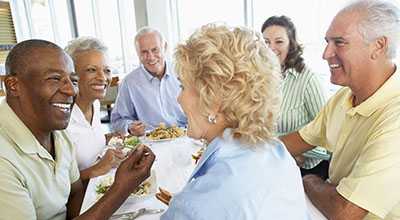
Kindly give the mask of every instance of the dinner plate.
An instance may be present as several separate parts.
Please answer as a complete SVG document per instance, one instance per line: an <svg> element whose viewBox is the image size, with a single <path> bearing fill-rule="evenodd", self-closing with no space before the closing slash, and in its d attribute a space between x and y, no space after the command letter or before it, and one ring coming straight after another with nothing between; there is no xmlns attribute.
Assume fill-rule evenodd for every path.
<svg viewBox="0 0 400 220"><path fill-rule="evenodd" d="M152 139L148 137L148 134L152 132L153 130L146 131L144 137L144 141L151 142L162 142L171 141L182 137L186 135L186 128L179 127L181 128L179 129L182 129L184 133L184 135L178 137L170 138L156 139Z"/></svg>
<svg viewBox="0 0 400 220"><path fill-rule="evenodd" d="M152 170L151 173L150 177L145 180L142 184L148 182L146 183L150 183L148 190L148 193L141 195L137 195L132 193L127 199L131 202L134 202L139 200L143 200L154 196L157 191L157 186L156 175L154 170ZM99 177L96 182L96 190L100 184L104 184L111 185L114 179L115 172L112 172L108 174L100 177ZM100 193L96 192L97 199L101 198L104 194L105 193Z"/></svg>
<svg viewBox="0 0 400 220"><path fill-rule="evenodd" d="M155 140L147 137L145 137L145 141L152 142L165 142L174 140L179 138L181 137L172 138L158 139Z"/></svg>

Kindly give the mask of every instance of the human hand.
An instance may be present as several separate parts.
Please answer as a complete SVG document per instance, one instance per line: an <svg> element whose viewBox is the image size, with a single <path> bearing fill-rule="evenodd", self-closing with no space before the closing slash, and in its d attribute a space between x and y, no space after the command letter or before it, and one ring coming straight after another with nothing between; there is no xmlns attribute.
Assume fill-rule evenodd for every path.
<svg viewBox="0 0 400 220"><path fill-rule="evenodd" d="M135 121L131 124L130 124L128 129L129 133L136 136L140 136L144 135L145 131L145 124L143 122L139 121Z"/></svg>
<svg viewBox="0 0 400 220"><path fill-rule="evenodd" d="M107 173L113 168L118 167L118 166L124 158L124 155L122 151L118 149L108 149L101 159L94 165L94 171L92 171L96 174L93 176L98 176L103 175Z"/></svg>
<svg viewBox="0 0 400 220"><path fill-rule="evenodd" d="M294 158L296 162L296 164L300 167L302 167L303 166L305 161L305 157L302 155L297 155L299 156L295 156Z"/></svg>
<svg viewBox="0 0 400 220"><path fill-rule="evenodd" d="M112 137L118 137L122 139L124 138L124 136L123 132L119 131L114 132L105 134L106 142L106 144L108 144Z"/></svg>
<svg viewBox="0 0 400 220"><path fill-rule="evenodd" d="M150 176L151 167L155 159L154 153L145 145L141 144L136 149L132 151L129 155L120 165L115 175L115 179L114 184L119 188L125 192L129 194L136 188L146 179Z"/></svg>

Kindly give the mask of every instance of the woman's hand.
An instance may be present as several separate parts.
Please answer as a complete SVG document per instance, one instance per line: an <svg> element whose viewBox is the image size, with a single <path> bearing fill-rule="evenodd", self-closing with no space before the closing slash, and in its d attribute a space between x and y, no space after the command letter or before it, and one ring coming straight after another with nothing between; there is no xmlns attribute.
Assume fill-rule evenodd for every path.
<svg viewBox="0 0 400 220"><path fill-rule="evenodd" d="M122 139L124 138L124 136L123 132L117 131L115 132L105 134L106 142L106 144L108 144L112 137L118 137Z"/></svg>
<svg viewBox="0 0 400 220"><path fill-rule="evenodd" d="M93 176L98 176L103 175L109 172L111 170L110 169L118 167L121 162L124 158L124 156L123 152L119 149L108 149L102 158L94 165L94 170L92 171L96 174Z"/></svg>
<svg viewBox="0 0 400 220"><path fill-rule="evenodd" d="M305 157L303 155L299 155L294 157L296 162L299 167L302 167L303 166L305 161Z"/></svg>

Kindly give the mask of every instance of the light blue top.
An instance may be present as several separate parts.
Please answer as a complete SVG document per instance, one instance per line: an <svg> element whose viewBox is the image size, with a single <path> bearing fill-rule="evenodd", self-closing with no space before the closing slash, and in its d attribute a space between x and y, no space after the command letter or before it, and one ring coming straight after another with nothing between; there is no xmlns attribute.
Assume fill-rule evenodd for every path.
<svg viewBox="0 0 400 220"><path fill-rule="evenodd" d="M165 73L161 80L151 75L142 65L127 75L121 83L115 105L111 115L111 124L114 131L120 131L127 132L129 126L134 120L139 120L145 123L147 130L152 129L159 126L160 122L164 122L168 126L176 125L181 127L185 126L187 120L177 100L177 98L181 90L180 85L175 73L172 72L172 68L167 63Z"/></svg>
<svg viewBox="0 0 400 220"><path fill-rule="evenodd" d="M162 220L179 220L242 219L257 220L278 219L303 220L308 219L308 213L306 209L305 197L299 170L295 162L282 143L274 140L255 149L241 143L232 137L230 129L226 129L222 138L216 138L208 146L188 182L181 192L173 196L168 209L161 217Z"/></svg>

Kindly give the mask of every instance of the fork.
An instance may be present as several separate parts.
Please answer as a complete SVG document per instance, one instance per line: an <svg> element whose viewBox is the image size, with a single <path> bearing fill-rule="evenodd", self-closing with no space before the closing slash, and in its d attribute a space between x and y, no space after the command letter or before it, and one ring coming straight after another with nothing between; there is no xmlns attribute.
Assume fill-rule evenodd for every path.
<svg viewBox="0 0 400 220"><path fill-rule="evenodd" d="M142 208L135 211L131 212L130 212L114 215L109 219L121 219L132 220L137 218L140 216L148 214L156 214L160 213L164 211L164 209L154 209Z"/></svg>

